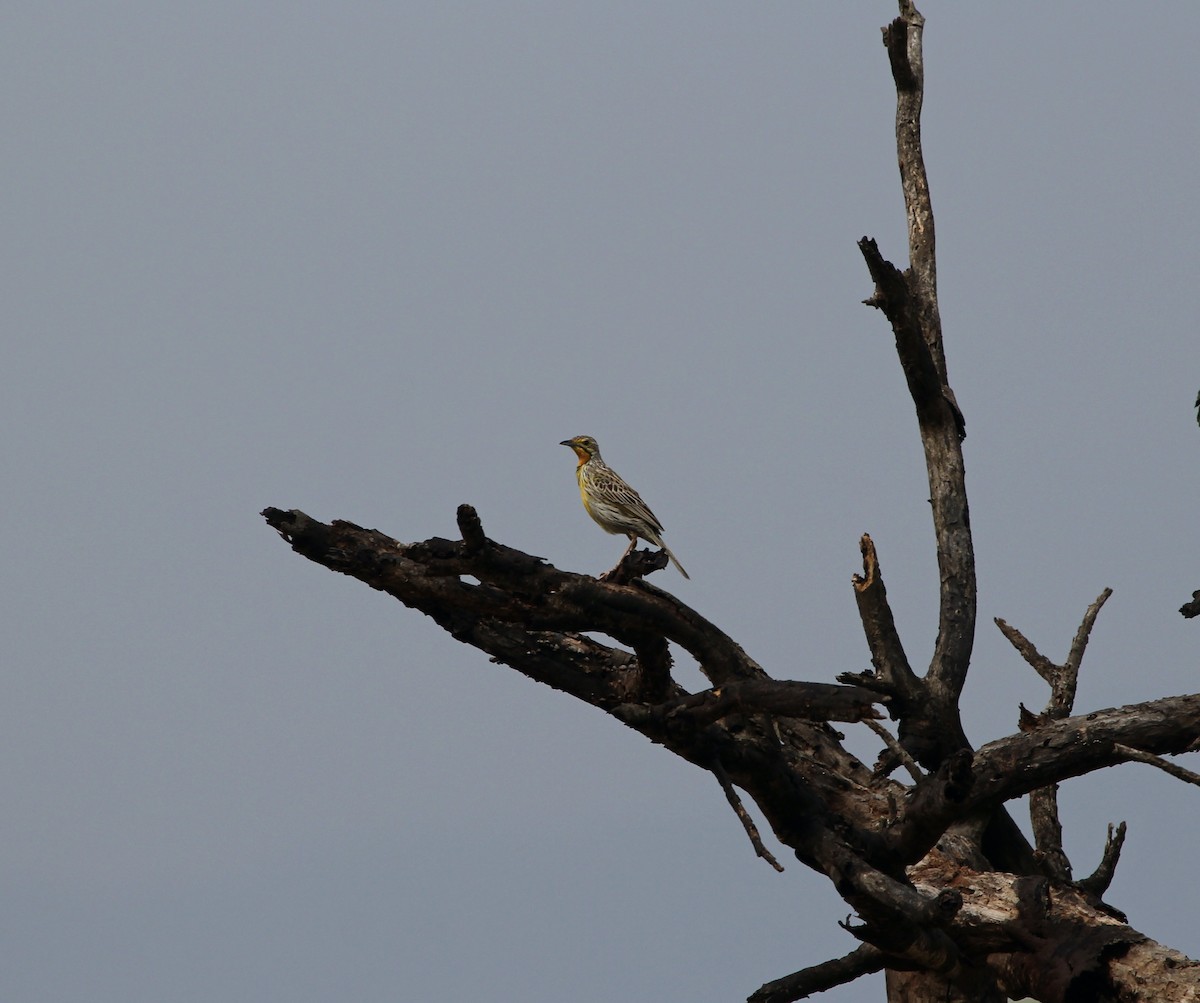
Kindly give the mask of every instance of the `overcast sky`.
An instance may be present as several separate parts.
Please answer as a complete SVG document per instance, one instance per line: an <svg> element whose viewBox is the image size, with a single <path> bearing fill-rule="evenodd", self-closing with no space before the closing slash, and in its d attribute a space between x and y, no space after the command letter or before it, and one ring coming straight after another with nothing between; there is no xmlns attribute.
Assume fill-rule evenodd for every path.
<svg viewBox="0 0 1200 1003"><path fill-rule="evenodd" d="M474 503L490 536L575 571L602 572L623 549L581 510L565 436L590 433L657 512L692 581L667 570L654 579L724 627L775 676L823 681L869 664L850 587L860 533L873 534L910 658L926 662L936 633L936 567L916 425L885 319L859 303L872 289L854 241L868 234L901 266L907 258L892 131L894 92L878 28L896 14L890 3L15 3L6 5L0 52L4 147L3 226L4 675L0 713L3 1000L20 1003L486 1000L740 1000L765 981L853 949L829 883L781 852L782 876L757 859L714 780L596 712L495 665L390 599L296 557L257 515L268 504L356 522L409 541L454 533L455 506ZM977 745L1015 730L1018 702L1040 710L1048 691L990 624L1003 615L1060 661L1086 605L1111 585L1078 686L1080 711L1197 690L1200 626L1175 612L1200 584L1196 523L1200 342L1195 333L1200 4L986 5L927 0L925 146L937 221L941 302L951 379L967 419L966 459L980 575L980 630L963 713ZM1109 899L1142 931L1196 956L1195 896L1179 894L1200 821L1197 791L1137 764L1064 785L1066 846L1080 875L1096 865L1110 820L1131 829ZM878 977L827 994L836 1003L881 1000ZM873 760L875 736L849 728L851 746Z"/></svg>

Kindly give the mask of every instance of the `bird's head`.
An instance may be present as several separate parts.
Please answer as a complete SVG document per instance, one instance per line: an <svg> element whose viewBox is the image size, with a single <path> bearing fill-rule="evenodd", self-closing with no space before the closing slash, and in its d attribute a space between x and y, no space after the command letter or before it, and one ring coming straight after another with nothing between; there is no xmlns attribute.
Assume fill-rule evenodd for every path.
<svg viewBox="0 0 1200 1003"><path fill-rule="evenodd" d="M594 457L599 458L600 452L596 441L592 436L580 435L563 441L559 444L571 447L576 454L581 464L586 462Z"/></svg>

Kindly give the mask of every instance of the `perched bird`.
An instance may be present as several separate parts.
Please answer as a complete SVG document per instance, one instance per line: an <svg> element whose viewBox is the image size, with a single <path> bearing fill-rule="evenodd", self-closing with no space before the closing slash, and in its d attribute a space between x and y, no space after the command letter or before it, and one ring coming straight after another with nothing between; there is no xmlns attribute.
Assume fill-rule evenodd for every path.
<svg viewBox="0 0 1200 1003"><path fill-rule="evenodd" d="M683 577L691 578L662 539L663 526L635 490L603 461L596 441L592 436L581 435L564 441L560 444L571 447L578 457L576 473L583 504L589 515L608 533L626 535L631 542L616 566L633 550L639 537L661 548Z"/></svg>

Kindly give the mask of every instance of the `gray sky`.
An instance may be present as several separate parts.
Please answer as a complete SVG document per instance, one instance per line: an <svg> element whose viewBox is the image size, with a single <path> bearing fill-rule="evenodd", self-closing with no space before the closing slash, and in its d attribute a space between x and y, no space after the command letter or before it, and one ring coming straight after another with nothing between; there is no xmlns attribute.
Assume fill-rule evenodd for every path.
<svg viewBox="0 0 1200 1003"><path fill-rule="evenodd" d="M862 531L874 536L911 658L926 661L936 632L936 571L916 426L884 318L859 304L872 289L854 242L866 233L898 264L907 260L892 137L894 94L878 30L895 8L881 4L15 3L0 34L4 221L5 629L0 731L6 1001L52 1001L737 1000L766 980L854 948L829 885L788 857L781 876L757 860L713 780L599 714L496 666L384 596L296 558L256 514L269 504L376 527L404 541L454 533L455 505L473 502L489 535L574 570L603 571L621 551L580 508L564 436L588 432L657 511L692 582L667 571L655 579L725 628L776 676L822 680L868 664L849 584ZM1200 348L1194 330L1199 5L1006 6L929 2L925 142L939 232L941 299L951 377L967 419L966 461L979 562L981 629L963 711L977 744L1015 730L1018 701L1040 710L1047 690L990 625L1002 615L1060 659L1088 602L1111 585L1079 685L1079 711L1196 690L1197 626L1175 612L1200 582L1195 536ZM1200 953L1193 901L1177 893L1200 816L1195 790L1131 765L1064 786L1067 849L1081 874L1095 866L1109 820L1132 826L1110 897L1141 931ZM827 994L840 1003L881 998L878 979ZM868 758L878 746L865 729L849 741Z"/></svg>

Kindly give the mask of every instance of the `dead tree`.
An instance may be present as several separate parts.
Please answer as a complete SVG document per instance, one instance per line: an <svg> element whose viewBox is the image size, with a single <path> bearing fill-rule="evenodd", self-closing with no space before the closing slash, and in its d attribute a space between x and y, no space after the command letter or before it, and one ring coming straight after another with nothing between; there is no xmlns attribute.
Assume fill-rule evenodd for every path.
<svg viewBox="0 0 1200 1003"><path fill-rule="evenodd" d="M869 973L886 969L889 1000L984 1003L1028 996L1041 1000L1184 1000L1200 995L1200 964L1130 928L1120 911L1103 900L1123 845L1124 824L1110 832L1103 858L1092 874L1077 879L1063 850L1055 791L1067 779L1130 761L1151 763L1192 784L1200 778L1159 757L1200 748L1200 693L1072 716L1077 677L1091 627L1109 593L1106 589L1084 615L1064 663L1055 665L1011 625L995 621L1020 654L1050 684L1051 698L1041 714L1021 709L1018 732L975 749L964 732L958 708L976 629L976 574L961 445L966 427L948 380L938 309L934 223L921 147L922 17L908 0L900 0L900 16L882 31L897 91L896 137L909 234L909 268L898 269L866 237L859 242L875 290L865 302L887 317L917 416L926 461L941 585L937 641L930 665L920 674L911 666L893 619L875 545L861 538L862 571L852 582L873 668L830 683L776 680L718 627L643 577L667 564L663 554L635 550L607 581L569 572L487 538L473 508L458 509L459 541L435 538L409 545L344 521L323 524L297 510L265 509L263 516L301 556L381 590L431 617L452 636L527 676L586 702L715 776L760 856L778 867L741 799L748 796L779 841L806 865L828 878L857 917L845 927L862 943L854 952L766 983L749 997L757 1003L797 1000ZM870 723L887 747L872 770L845 750L831 721ZM693 694L674 681L670 641L694 659L712 687ZM1007 810L1009 801L1029 794L1035 845L1029 845ZM879 722L885 712L895 723L895 735ZM602 644L588 633L608 635L617 645Z"/></svg>

